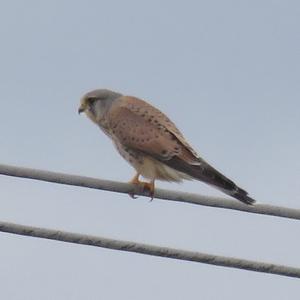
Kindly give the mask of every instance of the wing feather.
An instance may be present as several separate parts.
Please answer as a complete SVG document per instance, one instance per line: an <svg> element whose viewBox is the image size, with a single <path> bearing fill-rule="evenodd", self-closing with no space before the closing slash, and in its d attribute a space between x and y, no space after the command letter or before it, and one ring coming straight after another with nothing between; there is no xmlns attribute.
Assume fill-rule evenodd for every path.
<svg viewBox="0 0 300 300"><path fill-rule="evenodd" d="M111 133L124 144L128 146L152 155L160 160L168 160L175 156L180 158L188 163L196 165L199 164L199 156L186 141L174 123L163 113L148 103L135 97L124 96L119 98L118 102L111 107L109 114L110 126L114 132Z"/></svg>

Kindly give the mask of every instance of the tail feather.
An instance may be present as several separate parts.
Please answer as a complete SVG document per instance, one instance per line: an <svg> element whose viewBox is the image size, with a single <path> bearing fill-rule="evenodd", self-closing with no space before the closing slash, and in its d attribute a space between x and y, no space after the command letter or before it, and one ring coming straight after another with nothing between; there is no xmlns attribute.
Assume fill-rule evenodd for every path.
<svg viewBox="0 0 300 300"><path fill-rule="evenodd" d="M246 191L242 189L237 186L236 185L236 190L227 192L228 191L224 191L224 192L233 197L244 203L249 205L253 205L256 201L252 198L250 197Z"/></svg>
<svg viewBox="0 0 300 300"><path fill-rule="evenodd" d="M176 170L187 174L198 180L202 181L217 188L221 190L225 193L233 197L246 204L251 205L255 204L255 200L250 197L246 191L240 188L232 181L223 175L203 160L199 160L199 165L192 165L186 162L178 157L174 157L168 161L164 161L164 163Z"/></svg>

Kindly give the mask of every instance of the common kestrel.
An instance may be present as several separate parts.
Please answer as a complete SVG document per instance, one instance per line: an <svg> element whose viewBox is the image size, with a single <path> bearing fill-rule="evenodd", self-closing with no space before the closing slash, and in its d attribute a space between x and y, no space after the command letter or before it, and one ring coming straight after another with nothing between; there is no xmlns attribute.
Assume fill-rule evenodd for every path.
<svg viewBox="0 0 300 300"><path fill-rule="evenodd" d="M194 179L202 181L247 204L252 204L256 201L248 196L247 192L239 187L232 181L211 166L198 155L188 143L172 121L164 114L156 108L144 101L135 97L123 95L119 93L105 89L99 89L87 93L82 97L78 113L85 112L88 117L102 129L107 136L111 138L121 156L133 166L137 173L131 181L134 184L141 184L144 188L149 189L152 199L154 194L154 183L156 179L173 182L179 182L185 179L189 180ZM140 174L151 181L149 183L139 181Z"/></svg>

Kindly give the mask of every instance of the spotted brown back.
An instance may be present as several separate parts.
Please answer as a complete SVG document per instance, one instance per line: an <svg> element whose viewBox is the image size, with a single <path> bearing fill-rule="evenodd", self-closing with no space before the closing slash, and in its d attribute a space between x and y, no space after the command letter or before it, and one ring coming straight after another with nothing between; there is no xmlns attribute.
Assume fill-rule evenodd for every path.
<svg viewBox="0 0 300 300"><path fill-rule="evenodd" d="M172 121L160 111L146 102L134 97L122 96L112 107L108 115L112 137L118 139L118 141L127 146L152 155L161 160L168 160L175 156L177 156L188 162L197 164L199 162L197 154L185 140L180 132Z"/></svg>

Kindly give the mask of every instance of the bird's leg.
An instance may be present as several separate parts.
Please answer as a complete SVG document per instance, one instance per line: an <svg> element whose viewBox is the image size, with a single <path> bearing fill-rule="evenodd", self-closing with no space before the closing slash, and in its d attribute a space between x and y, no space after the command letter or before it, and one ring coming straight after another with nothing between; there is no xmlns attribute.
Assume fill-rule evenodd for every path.
<svg viewBox="0 0 300 300"><path fill-rule="evenodd" d="M130 184L139 185L141 182L140 183L139 178L140 174L139 173L135 173L137 174L129 181ZM133 194L135 193L129 193L129 196L134 199L138 198Z"/></svg>
<svg viewBox="0 0 300 300"><path fill-rule="evenodd" d="M129 181L129 183L134 184L140 184L139 178L140 174L139 173L135 173L137 174Z"/></svg>
<svg viewBox="0 0 300 300"><path fill-rule="evenodd" d="M144 192L146 190L148 191L152 201L154 197L154 190L155 186L154 181L156 180L152 179L150 183L146 182L143 182L139 180L139 178L140 174L138 173L128 182L131 184L138 185L142 186ZM135 193L129 193L129 196L134 199L138 198L133 194Z"/></svg>
<svg viewBox="0 0 300 300"><path fill-rule="evenodd" d="M149 194L151 198L150 202L151 201L152 201L154 197L155 185L155 179L153 179L148 183L149 182L144 182L143 184L143 188L144 190L148 190L149 192Z"/></svg>

